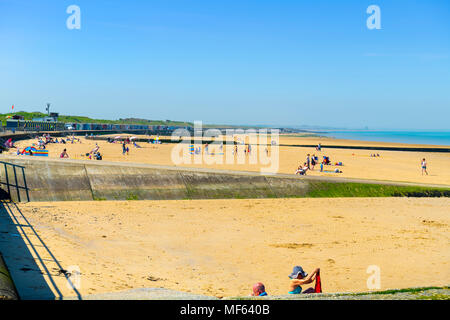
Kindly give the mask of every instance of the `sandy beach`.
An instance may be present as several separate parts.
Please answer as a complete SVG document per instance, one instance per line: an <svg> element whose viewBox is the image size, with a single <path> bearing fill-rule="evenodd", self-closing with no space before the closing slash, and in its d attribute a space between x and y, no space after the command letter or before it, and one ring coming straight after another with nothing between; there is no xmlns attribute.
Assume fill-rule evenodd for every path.
<svg viewBox="0 0 450 320"><path fill-rule="evenodd" d="M324 148L319 152L312 148L281 146L279 150L279 157L278 173L294 174L298 166L304 164L307 154L318 156L321 162L324 155L329 156L332 163L343 162L343 167L325 166L324 170L333 171L338 167L343 173L325 172L320 172L320 166L316 165L315 169L306 174L313 176L343 177L429 184L450 185L450 154L443 153L397 151L390 151ZM146 142L139 142L140 148L135 148L131 143L129 147L130 151L128 155L122 155L122 147L120 143L109 143L105 141L94 141L81 138L81 143L70 144L47 144L50 158L58 158L65 147L71 159L87 159L86 154L94 148L97 142L100 147L100 151L105 161L115 161L129 163L142 163L175 166L172 156L172 151L176 144L150 144ZM324 145L328 144L358 146L399 146L399 144L387 143L378 143L348 140L340 140L328 138L321 138L281 136L279 141L280 145L299 144L315 145L320 142ZM187 167L199 167L230 170L253 171L259 171L263 168L269 168L269 164L251 164L248 156L243 156L244 146L240 146L238 153L242 156L243 163L239 163L235 157L232 164L227 164L224 156L223 163L208 164L204 161L197 165L192 157L191 163L177 165ZM429 176L422 176L420 166L422 158L427 158ZM20 141L15 144L21 148L37 143L37 139ZM269 157L276 157L269 145ZM369 157L373 153L378 153L381 157ZM211 153L215 148L218 153L218 146L211 146ZM406 145L416 147L421 145ZM14 148L10 153L15 153Z"/></svg>
<svg viewBox="0 0 450 320"><path fill-rule="evenodd" d="M342 198L338 199L278 199L232 200L121 201L28 203L19 205L20 210L34 228L45 244L63 267L78 265L82 273L80 294L114 292L133 288L158 287L219 297L249 294L253 283L263 281L269 294L287 294L288 276L294 265L301 265L309 272L320 266L324 292L367 291L367 266L376 264L381 270L381 289L447 285L450 280L449 224L450 200L446 198L423 199L413 198ZM65 278L52 271L55 283L64 296L75 296L74 292L68 288ZM25 228L32 243L39 244L29 228ZM37 253L48 256L43 247L37 246ZM49 261L46 268L53 271L55 266Z"/></svg>
<svg viewBox="0 0 450 320"><path fill-rule="evenodd" d="M322 198L318 199L266 199L139 201L52 202L19 204L18 209L35 229L47 247L63 267L78 266L82 272L80 295L112 292L140 288L163 288L218 297L237 296L248 296L253 283L262 281L271 295L287 294L289 275L294 265L301 265L309 272L320 266L324 292L356 292L367 291L367 268L371 265L379 266L381 271L381 289L447 285L450 281L449 250L450 199L445 198ZM445 153L364 150L323 148L321 152L306 147L280 146L279 151L279 172L293 174L298 165L304 162L307 154L330 157L332 163L342 161L341 174L319 172L319 167L307 174L315 176L333 176L442 185L450 185L450 156ZM123 156L121 144L81 138L81 143L48 144L49 156L56 159L65 147L71 159L87 159L86 154L98 144L104 160L117 162L174 165L171 155L175 144L153 144L139 142L140 148L129 145L130 153ZM66 278L58 274L53 261L49 260L45 279L51 288L66 297L75 296L74 291L68 287ZM363 142L281 136L280 144L310 144L371 145ZM260 171L261 165L247 162L243 164L183 164L181 166L250 171ZM420 161L424 156L429 164L429 176L421 176ZM34 139L16 143L21 149L37 142ZM38 245L35 249L43 255L49 254ZM369 157L370 153L379 153L380 157ZM393 146L388 142L379 146Z"/></svg>

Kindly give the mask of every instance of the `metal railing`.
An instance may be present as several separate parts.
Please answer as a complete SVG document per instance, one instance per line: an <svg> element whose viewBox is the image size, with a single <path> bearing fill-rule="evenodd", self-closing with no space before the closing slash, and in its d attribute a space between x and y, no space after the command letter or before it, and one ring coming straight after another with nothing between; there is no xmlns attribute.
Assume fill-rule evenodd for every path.
<svg viewBox="0 0 450 320"><path fill-rule="evenodd" d="M27 202L31 201L30 200L29 195L29 191L26 180L25 171L24 172L25 167L8 162L0 161L0 167L3 163L5 176L5 181L1 180L0 179L0 183L1 187L6 186L7 190L6 190L11 200L12 200L12 196L11 189L16 189L17 197L18 202L21 202L21 195L20 190L25 190ZM22 171L22 175L23 185L19 185L16 168ZM14 177L14 183L10 183L10 179L8 170L11 166Z"/></svg>

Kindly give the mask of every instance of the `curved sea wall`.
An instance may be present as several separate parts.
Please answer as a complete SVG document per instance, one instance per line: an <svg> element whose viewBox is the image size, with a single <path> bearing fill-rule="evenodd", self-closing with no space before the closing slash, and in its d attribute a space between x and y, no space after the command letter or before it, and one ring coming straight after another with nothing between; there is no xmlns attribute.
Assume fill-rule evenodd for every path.
<svg viewBox="0 0 450 320"><path fill-rule="evenodd" d="M182 199L274 198L297 197L337 197L348 196L352 197L375 196L450 196L450 188L440 188L420 186L405 183L401 184L340 178L304 177L283 174L273 175L263 175L256 172L244 172L175 167L139 164L128 164L90 160L48 159L20 156L3 156L0 160L19 165L24 166L30 201L71 201L94 200L159 200ZM16 190L11 188L11 197L13 201L17 199ZM15 181L12 170L8 170L9 181ZM19 185L24 185L23 176L17 175ZM1 181L5 181L5 174L0 165ZM21 198L26 199L24 190L21 190Z"/></svg>

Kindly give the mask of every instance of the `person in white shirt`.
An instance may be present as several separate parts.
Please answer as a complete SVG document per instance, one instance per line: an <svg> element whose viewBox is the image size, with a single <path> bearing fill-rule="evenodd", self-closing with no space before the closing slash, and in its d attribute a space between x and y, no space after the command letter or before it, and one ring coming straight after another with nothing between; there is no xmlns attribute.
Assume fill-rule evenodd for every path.
<svg viewBox="0 0 450 320"><path fill-rule="evenodd" d="M425 171L426 175L428 175L427 168L427 163L425 159L424 157L421 163L422 175L423 175Z"/></svg>

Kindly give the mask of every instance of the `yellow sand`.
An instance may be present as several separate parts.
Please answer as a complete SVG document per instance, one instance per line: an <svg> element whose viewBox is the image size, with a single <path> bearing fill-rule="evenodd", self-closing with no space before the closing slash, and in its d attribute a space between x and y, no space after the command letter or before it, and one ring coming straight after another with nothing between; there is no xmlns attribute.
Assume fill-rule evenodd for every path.
<svg viewBox="0 0 450 320"><path fill-rule="evenodd" d="M293 174L299 165L304 164L307 154L316 154L321 162L323 154L329 156L332 163L343 162L344 166L340 167L330 166L325 166L325 170L333 171L337 168L344 172L339 174L321 172L318 164L314 171L309 171L307 175L316 176L343 177L410 182L430 184L450 185L450 154L444 153L385 151L332 149L323 148L321 153L312 148L288 147L279 147L279 173ZM47 144L51 158L57 158L65 147L70 157L76 159L87 159L85 155L94 148L97 142L100 148L104 161L116 161L134 163L143 163L165 165L175 165L171 156L172 150L177 144L166 144L156 145L145 142L137 142L143 148L139 149L129 145L130 150L129 155L122 155L122 146L118 143L111 144L104 141L94 141L81 138L82 144ZM317 138L302 138L286 136L280 136L280 144L316 144L320 142L324 144L357 145L372 145L399 146L399 144ZM237 164L237 159L233 159L233 164L225 164L225 158L223 164L213 164L209 165L204 162L200 164L180 164L180 166L191 167L200 167L233 170L260 171L261 167L267 167L269 165L249 164L249 157L244 157L245 164ZM422 176L420 165L422 158L427 158L429 176ZM38 140L21 141L16 144L22 148L29 146ZM372 153L379 153L381 157L373 158L368 155ZM239 154L243 154L243 146L239 146ZM272 156L276 153L269 153ZM269 152L273 149L269 148Z"/></svg>
<svg viewBox="0 0 450 320"><path fill-rule="evenodd" d="M378 265L381 269L381 289L448 285L450 281L449 248L450 198L361 198L340 199L188 200L171 201L61 202L19 204L23 213L64 268L74 264L80 267L82 274L80 294L111 292L144 287L161 287L195 293L219 296L248 295L254 282L263 281L269 294L286 294L288 290L288 276L294 265L302 265L308 273L320 266L324 292L367 291L368 265ZM75 296L74 292L67 288L65 278L53 276L54 280L65 296ZM28 228L24 228L35 245L39 243ZM50 260L45 260L50 271L55 267ZM36 247L39 253L46 257L44 248Z"/></svg>

